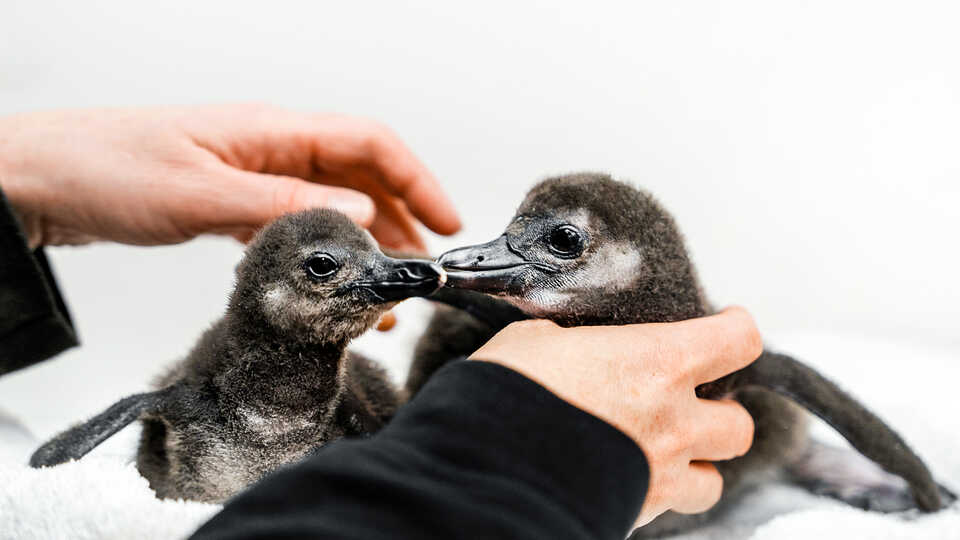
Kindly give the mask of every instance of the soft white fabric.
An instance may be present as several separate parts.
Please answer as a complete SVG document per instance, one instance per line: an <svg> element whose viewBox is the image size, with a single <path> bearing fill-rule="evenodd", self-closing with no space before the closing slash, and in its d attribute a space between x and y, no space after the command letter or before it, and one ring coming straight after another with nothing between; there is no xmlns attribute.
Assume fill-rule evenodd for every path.
<svg viewBox="0 0 960 540"><path fill-rule="evenodd" d="M27 540L38 539L113 539L122 540L138 538L152 539L181 538L186 536L218 510L219 506L200 503L157 499L133 464L115 456L92 456L47 470L36 470L20 465L0 463L0 537Z"/></svg>
<svg viewBox="0 0 960 540"><path fill-rule="evenodd" d="M37 442L9 416L0 415L0 538L35 539L66 538L145 538L158 539L183 537L217 511L219 506L189 502L157 500L129 460L136 432L120 433L127 441L123 451L95 452L83 460L44 470L32 470L23 464ZM797 355L836 379L889 421L929 463L937 477L955 491L960 490L960 417L956 403L956 382L960 377L960 359L954 349L865 338L794 334L767 335L776 348ZM790 486L774 484L751 493L718 521L707 527L679 537L690 540L727 539L781 540L839 538L917 540L960 539L960 509L954 507L930 516L897 516L868 513L813 496ZM843 444L825 425L814 425L815 437L831 443ZM388 351L366 350L370 355Z"/></svg>
<svg viewBox="0 0 960 540"><path fill-rule="evenodd" d="M71 539L169 539L185 537L216 512L220 506L201 503L157 499L128 456L98 452L80 460L49 469L33 469L24 465L38 443L28 431L11 417L0 412L0 538L24 540Z"/></svg>

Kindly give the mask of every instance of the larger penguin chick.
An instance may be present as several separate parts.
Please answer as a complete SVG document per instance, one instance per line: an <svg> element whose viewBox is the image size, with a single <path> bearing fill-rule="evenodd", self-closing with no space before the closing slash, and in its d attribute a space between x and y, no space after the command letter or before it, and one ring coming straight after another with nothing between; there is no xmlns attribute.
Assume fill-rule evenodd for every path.
<svg viewBox="0 0 960 540"><path fill-rule="evenodd" d="M566 326L678 321L712 313L673 218L651 195L602 174L585 173L546 179L529 192L505 232L492 242L449 251L437 261L448 271L448 285L496 295L520 308L530 317L547 318ZM854 447L889 473L901 476L905 481L878 470L884 482L860 486L832 483L829 471L817 471L805 466L789 468L800 484L864 508L889 511L918 507L927 511L941 508L941 492L923 463L897 434L863 406L817 372L787 356L766 351L752 366L697 390L703 397L720 397L732 393L753 415L756 425L753 448L745 457L717 464L724 477L726 499L750 482L778 472L785 465L816 462L808 455L821 447L807 444L805 417L795 403L820 416L847 438ZM686 528L705 517L665 516L642 530L644 536Z"/></svg>
<svg viewBox="0 0 960 540"><path fill-rule="evenodd" d="M136 465L159 496L211 501L223 500L279 466L300 459L322 444L345 435L371 433L393 414L400 398L381 368L365 358L347 353L348 342L370 328L397 300L433 293L441 284L443 271L431 261L390 259L379 250L371 236L336 211L312 210L282 217L259 233L237 268L237 280L225 314L200 339L188 356L157 381L158 391L127 397L92 419L61 434L38 449L31 459L32 466L52 465L79 458L131 421L142 419L144 426Z"/></svg>

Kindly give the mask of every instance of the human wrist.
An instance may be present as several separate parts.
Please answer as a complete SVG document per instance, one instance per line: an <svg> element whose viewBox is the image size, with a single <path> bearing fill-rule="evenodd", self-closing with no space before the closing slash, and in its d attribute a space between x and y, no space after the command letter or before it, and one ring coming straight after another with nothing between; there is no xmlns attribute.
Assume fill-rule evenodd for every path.
<svg viewBox="0 0 960 540"><path fill-rule="evenodd" d="M18 221L31 249L38 247L42 242L42 213L41 190L37 189L39 183L30 178L27 168L26 153L19 143L20 137L20 115L10 117L0 117L0 189L2 189L12 211Z"/></svg>
<svg viewBox="0 0 960 540"><path fill-rule="evenodd" d="M42 245L42 218L40 213L30 210L31 206L25 197L15 174L9 167L5 167L2 159L0 159L0 189L4 194L14 217L17 221L30 249L34 249Z"/></svg>

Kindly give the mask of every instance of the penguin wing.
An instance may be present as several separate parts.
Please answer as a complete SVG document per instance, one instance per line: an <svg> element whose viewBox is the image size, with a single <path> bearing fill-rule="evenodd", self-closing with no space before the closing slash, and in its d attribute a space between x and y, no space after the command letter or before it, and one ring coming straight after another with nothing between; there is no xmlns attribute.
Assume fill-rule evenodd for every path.
<svg viewBox="0 0 960 540"><path fill-rule="evenodd" d="M101 443L129 424L145 415L157 410L163 404L176 387L171 386L157 391L132 395L118 401L98 415L59 434L44 444L34 452L29 461L30 466L35 468L55 465L81 458Z"/></svg>
<svg viewBox="0 0 960 540"><path fill-rule="evenodd" d="M711 398L723 395L744 387L757 387L766 389L788 398L825 421L849 442L856 450L888 472L901 477L907 482L920 509L929 512L942 508L945 494L934 480L927 466L894 429L833 382L815 370L790 356L765 350L754 363L717 381L703 385L697 389L698 396Z"/></svg>
<svg viewBox="0 0 960 540"><path fill-rule="evenodd" d="M442 287L426 298L431 301L445 304L464 311L492 328L494 333L514 322L532 318L518 308L506 301L489 295L466 289L461 289L446 287Z"/></svg>

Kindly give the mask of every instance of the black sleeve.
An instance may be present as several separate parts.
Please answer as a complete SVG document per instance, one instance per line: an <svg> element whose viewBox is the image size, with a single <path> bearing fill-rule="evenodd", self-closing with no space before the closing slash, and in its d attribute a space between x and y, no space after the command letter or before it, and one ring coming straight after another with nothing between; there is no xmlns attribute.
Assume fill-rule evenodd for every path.
<svg viewBox="0 0 960 540"><path fill-rule="evenodd" d="M233 499L192 537L198 540L267 538L404 539L418 538L537 539L624 539L641 509L649 476L645 455L631 439L605 422L566 403L542 387L512 370L487 362L463 361L452 363L436 373L411 402L382 431L367 439L342 440L329 444L303 462L273 474Z"/></svg>
<svg viewBox="0 0 960 540"><path fill-rule="evenodd" d="M0 190L0 375L25 367L53 356L78 343L67 309L57 288L49 265L41 249L31 252L24 235L4 195Z"/></svg>

